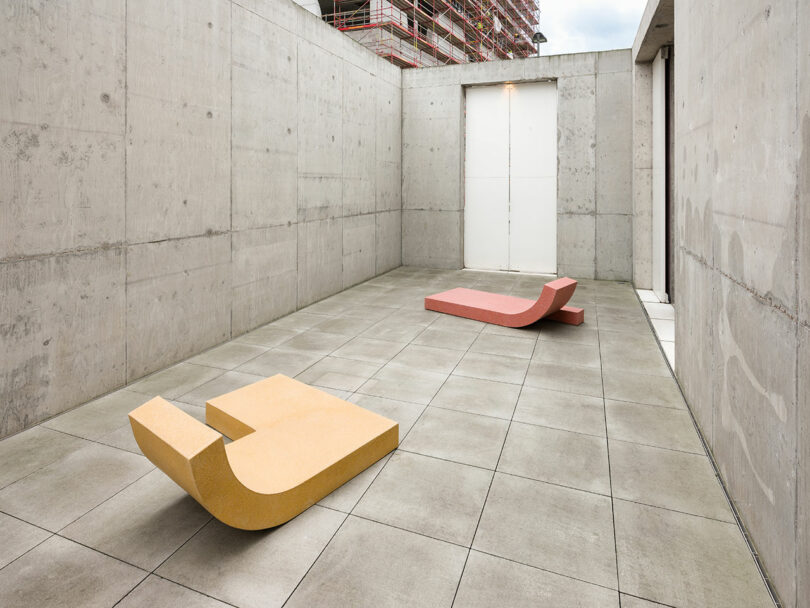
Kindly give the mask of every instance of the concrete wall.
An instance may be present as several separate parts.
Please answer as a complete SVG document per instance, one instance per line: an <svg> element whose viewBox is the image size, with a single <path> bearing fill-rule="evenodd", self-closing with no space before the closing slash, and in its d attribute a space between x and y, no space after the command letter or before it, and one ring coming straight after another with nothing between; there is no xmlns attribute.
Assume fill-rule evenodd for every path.
<svg viewBox="0 0 810 608"><path fill-rule="evenodd" d="M785 606L810 606L810 283L810 8L806 2L767 2L763 0L728 2L689 0L675 3L675 93L676 123L675 166L677 218L676 284L676 369L683 389L734 500Z"/></svg>
<svg viewBox="0 0 810 608"><path fill-rule="evenodd" d="M400 71L288 0L208 0L192 3L176 0L65 0L50 2L30 0L0 4L0 437L13 432L400 264L400 176L401 108Z"/></svg>
<svg viewBox="0 0 810 608"><path fill-rule="evenodd" d="M469 85L556 79L558 88L558 273L576 277L629 280L632 275L632 70L630 50L534 58L415 70L403 71L403 262L408 265L456 268L463 267L464 167L464 87Z"/></svg>

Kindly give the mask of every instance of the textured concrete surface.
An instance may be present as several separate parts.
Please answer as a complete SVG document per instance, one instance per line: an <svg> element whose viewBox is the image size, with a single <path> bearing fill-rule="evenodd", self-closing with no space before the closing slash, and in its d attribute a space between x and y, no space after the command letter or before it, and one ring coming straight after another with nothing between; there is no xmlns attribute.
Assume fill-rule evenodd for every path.
<svg viewBox="0 0 810 608"><path fill-rule="evenodd" d="M4 436L382 272L401 264L401 71L349 39L289 0L206 0L193 6L179 0L42 2L24 0L0 7L0 178L0 286L0 350L6 354L0 380L0 436Z"/></svg>
<svg viewBox="0 0 810 608"><path fill-rule="evenodd" d="M412 70L403 72L402 190L403 202L403 262L410 265L450 268L463 268L464 164L464 86L555 79L558 87L558 273L576 277L629 280L632 276L632 240L611 240L630 235L632 219L632 69L629 51L610 51ZM596 263L600 252L606 256L604 263Z"/></svg>
<svg viewBox="0 0 810 608"><path fill-rule="evenodd" d="M676 367L689 404L710 446L732 496L782 602L789 607L808 607L808 482L807 289L810 258L807 250L809 114L807 77L810 25L805 3L770 3L758 0L730 3L706 3L695 0L675 4L675 96L676 118L675 170L677 230L676 270Z"/></svg>
<svg viewBox="0 0 810 608"><path fill-rule="evenodd" d="M630 284L604 281L581 281L576 293L589 312L587 323L574 327L543 321L523 329L505 328L425 311L422 296L459 285L517 295L528 289L539 291L549 277L402 267L351 288L0 442L0 510L0 606L226 606L251 607L312 606L619 607L758 608L774 607L677 389L664 402L649 389L659 383L676 386ZM160 392L197 420L204 416L204 400L258 380L248 372L258 369L268 376L280 371L399 422L401 447L292 520L274 529L249 533L224 526L140 454L125 414ZM631 400L606 400L602 393L606 393L642 387ZM635 374L638 360L662 375ZM635 370L617 376L616 368Z"/></svg>

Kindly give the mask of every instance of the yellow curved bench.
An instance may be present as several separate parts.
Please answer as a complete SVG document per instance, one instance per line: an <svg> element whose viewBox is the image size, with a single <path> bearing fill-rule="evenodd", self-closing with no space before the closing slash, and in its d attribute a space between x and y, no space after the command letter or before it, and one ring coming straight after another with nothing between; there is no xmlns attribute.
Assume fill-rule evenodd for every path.
<svg viewBox="0 0 810 608"><path fill-rule="evenodd" d="M206 402L206 426L161 398L156 397L131 412L129 417L135 438L145 456L192 496L217 519L235 528L255 530L277 526L293 518L397 447L398 443L398 423L282 375L277 375ZM233 440L227 446L218 431Z"/></svg>

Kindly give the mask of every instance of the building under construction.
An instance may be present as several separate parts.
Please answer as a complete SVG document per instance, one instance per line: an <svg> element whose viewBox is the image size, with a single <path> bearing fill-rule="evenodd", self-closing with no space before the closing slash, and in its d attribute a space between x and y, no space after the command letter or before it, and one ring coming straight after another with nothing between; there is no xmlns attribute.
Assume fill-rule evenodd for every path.
<svg viewBox="0 0 810 608"><path fill-rule="evenodd" d="M396 65L406 68L475 62L526 57L535 53L535 47L532 38L538 24L539 9L538 0L333 0L331 13L321 4L324 20Z"/></svg>

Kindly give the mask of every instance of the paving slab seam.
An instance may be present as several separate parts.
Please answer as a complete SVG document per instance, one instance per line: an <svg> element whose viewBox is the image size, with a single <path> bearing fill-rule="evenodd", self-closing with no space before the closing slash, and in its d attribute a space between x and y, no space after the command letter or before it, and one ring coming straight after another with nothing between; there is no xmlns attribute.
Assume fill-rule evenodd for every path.
<svg viewBox="0 0 810 608"><path fill-rule="evenodd" d="M344 515L344 517L340 524L332 535L327 543L325 543L318 555L311 563L282 604L282 608L286 605L293 596L311 570L318 561L324 552L334 539L335 537L344 526L350 515L349 513L339 512Z"/></svg>
<svg viewBox="0 0 810 608"><path fill-rule="evenodd" d="M483 513L486 508L489 496L508 437L512 422L525 382L530 365L526 367L516 401L511 414L495 466L479 515L465 559L454 594L451 606L455 604L458 592L464 575L471 551L475 541L481 521L483 517ZM539 336L536 336L532 352L533 357L539 341Z"/></svg>
<svg viewBox="0 0 810 608"><path fill-rule="evenodd" d="M613 533L614 547L614 553L616 580L616 588L618 592L618 602L619 608L621 608L621 588L619 570L619 565L618 544L616 530L614 495L612 481L612 469L610 461L610 440L608 436L607 409L606 405L604 379L604 369L602 361L601 337L597 328L597 345L599 350L600 366L600 377L602 389L602 397L603 417L605 433L609 488L611 505L611 520Z"/></svg>
<svg viewBox="0 0 810 608"><path fill-rule="evenodd" d="M656 335L656 341L667 365L669 368L678 391L685 404L694 428L712 467L713 472L719 483L727 503L732 513L733 517L754 560L757 570L766 586L767 591L776 608L783 608L784 604L781 601L760 557L753 540L747 530L722 476L714 456L698 424L691 407L678 378L667 359L660 342ZM655 334L650 317L643 304L638 293L634 287L633 291L644 313L651 330Z"/></svg>

